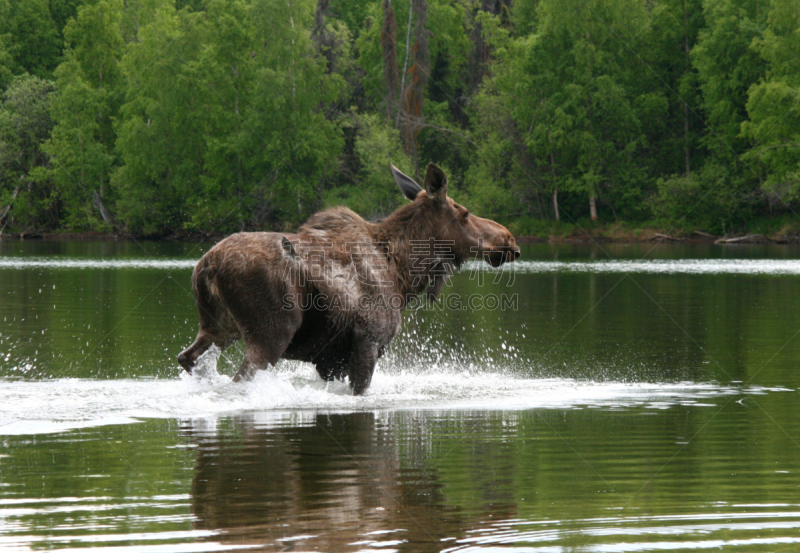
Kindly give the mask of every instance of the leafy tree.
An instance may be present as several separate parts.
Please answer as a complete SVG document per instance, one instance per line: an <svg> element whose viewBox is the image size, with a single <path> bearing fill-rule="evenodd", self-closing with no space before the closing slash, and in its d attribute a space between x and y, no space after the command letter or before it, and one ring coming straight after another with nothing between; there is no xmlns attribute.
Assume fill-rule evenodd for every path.
<svg viewBox="0 0 800 553"><path fill-rule="evenodd" d="M748 93L747 110L750 119L742 124L743 134L755 141L757 145L749 157L762 163L766 177L764 186L786 203L800 198L800 3L796 0L774 0L771 4L766 28L762 37L753 41L753 48L768 62L768 71L764 79L750 87Z"/></svg>
<svg viewBox="0 0 800 553"><path fill-rule="evenodd" d="M64 34L63 32L68 22L72 19L76 17L78 8L87 1L85 0L49 0L49 9L53 24L58 34L59 41L63 43ZM61 49L61 44L58 48Z"/></svg>
<svg viewBox="0 0 800 553"><path fill-rule="evenodd" d="M738 155L751 145L741 133L741 123L747 119L746 103L748 89L765 75L766 63L750 45L759 38L765 24L767 11L760 0L705 0L703 7L705 26L700 30L696 45L691 52L692 62L697 71L702 95L703 113L710 128L704 139L710 149L718 154L734 153Z"/></svg>
<svg viewBox="0 0 800 553"><path fill-rule="evenodd" d="M539 46L537 36L531 36L508 41L506 35L500 32L494 43L499 62L494 68L494 74L484 85L473 103L474 138L479 153L468 174L470 185L470 203L483 213L497 217L509 216L534 209L539 217L560 217L558 184L561 176L559 167L562 162L562 146L567 146L557 125L568 123L560 110L550 116L548 126L524 126L523 113L531 109L530 117L543 121L544 111L539 111L555 92L556 76L542 63L533 71L526 66L535 59L531 51ZM542 206L542 193L552 194L552 209ZM528 100L523 108L517 101L519 93L525 94ZM484 30L489 29L490 19L483 21ZM523 129L530 131L526 137ZM544 62L545 57L537 58Z"/></svg>
<svg viewBox="0 0 800 553"><path fill-rule="evenodd" d="M693 212L689 217L699 225L718 231L739 225L752 216L754 210L764 198L759 192L758 175L750 163L742 163L739 157L752 143L741 134L741 123L747 119L746 105L747 90L764 75L766 64L750 46L760 35L765 23L767 10L762 8L759 0L706 0L703 5L705 27L698 33L697 44L691 52L692 62L697 71L699 85L702 92L702 110L706 126L701 142L708 154L696 180L704 196L705 209L694 204L685 207Z"/></svg>
<svg viewBox="0 0 800 553"><path fill-rule="evenodd" d="M625 71L629 65L636 65L619 34L623 21L639 26L645 26L646 18L641 5L636 2L623 4L598 1L570 3L544 1L539 3L539 26L533 35L516 39L505 49L496 72L494 90L509 98L505 103L510 109L510 115L530 158L527 181L552 196L553 216L560 219L559 192L563 190L588 198L590 216L597 218L597 197L613 210L624 207L635 213L643 176L634 156L641 140L640 124L636 110L637 90L630 84L636 81Z"/></svg>
<svg viewBox="0 0 800 553"><path fill-rule="evenodd" d="M99 0L79 7L77 18L69 22L65 30L65 36L69 44L65 60L56 71L58 93L53 102L52 113L55 124L50 140L43 147L52 159L52 177L65 207L65 223L68 228L107 227L115 222L106 204L110 193L109 180L116 159L114 147L116 137L111 123L118 112L121 97L119 61L124 47L121 31L122 0Z"/></svg>
<svg viewBox="0 0 800 553"><path fill-rule="evenodd" d="M52 125L49 111L51 98L55 90L55 83L30 75L16 77L3 95L0 107L0 228L4 227L10 218L14 218L14 226L24 230L57 223L57 206L53 204L51 186L46 180L36 180L37 172L47 166L48 158L41 146L49 135Z"/></svg>
<svg viewBox="0 0 800 553"><path fill-rule="evenodd" d="M126 84L126 95L116 127L118 138L116 146L122 162L113 177L114 187L119 192L118 215L132 233L154 234L170 228L178 228L187 220L186 208L196 197L201 185L205 147L202 121L203 113L199 96L212 93L199 87L189 68L202 46L202 14L184 10L178 12L165 1L150 21L139 29L137 42L129 44L121 65Z"/></svg>
<svg viewBox="0 0 800 553"><path fill-rule="evenodd" d="M362 69L365 100L360 108L370 111L389 108L393 113L387 117L403 132L403 141L407 154L415 159L433 159L443 163L454 154L442 145L455 135L447 132L455 130L460 134L465 134L458 127L466 122L464 108L465 72L472 47L469 37L473 23L467 10L461 3L445 0L415 1L411 3L395 2L391 4L396 30L394 47L387 50L385 26L387 3L374 4L367 17L367 28L357 39L358 62ZM398 79L388 78L398 86L396 91L387 91L387 76L397 72ZM388 51L396 52L394 56L386 55ZM419 163L415 162L414 175Z"/></svg>
<svg viewBox="0 0 800 553"><path fill-rule="evenodd" d="M797 0L541 0L535 2L427 0L27 0L0 0L0 92L7 90L2 110L0 217L14 195L14 228L126 229L133 234L156 235L184 230L224 232L248 228L292 228L321 206L343 202L374 218L390 211L400 199L392 192L387 166L393 162L412 175L430 159L447 168L455 193L479 211L522 229L548 227L534 220L644 220L721 232L743 227L755 216L779 213L800 199L800 107L800 7Z"/></svg>
<svg viewBox="0 0 800 553"><path fill-rule="evenodd" d="M320 4L324 3L328 4L329 10L332 16L341 21L352 31L355 38L365 29L368 16L371 10L375 4L361 0L320 0Z"/></svg>
<svg viewBox="0 0 800 553"><path fill-rule="evenodd" d="M10 52L10 35L6 34L0 34L0 90L4 90L8 85L13 77L13 69L15 65L13 58Z"/></svg>
<svg viewBox="0 0 800 553"><path fill-rule="evenodd" d="M150 234L176 228L229 230L287 221L297 223L320 206L326 178L335 170L342 143L336 123L322 110L336 99L343 82L339 75L327 73L327 60L314 49L310 31L315 5L310 2L285 3L274 0L208 0L200 13L163 6L152 22L140 29L138 44L131 44L123 64L129 84L120 122L118 147L124 161L114 180L123 194L120 204L121 216L131 231Z"/></svg>
<svg viewBox="0 0 800 553"><path fill-rule="evenodd" d="M674 122L669 127L675 129L679 120L685 121L682 148L677 133L674 140L665 140L663 151L672 153L664 166L654 168L661 174L657 181L658 194L653 197L653 210L657 217L673 224L699 226L718 233L742 224L758 209L760 198L754 193L758 188L756 177L746 164L741 163L739 155L749 147L749 141L742 138L739 128L746 116L745 105L747 88L763 74L765 65L750 48L751 41L760 34L766 11L760 8L758 0L705 0L701 10L688 11L685 4L669 5L660 18L673 22L671 34L677 37L683 36L684 44L695 44L690 48L691 70L685 69L686 56L665 58L666 67L675 68L670 74L677 74L684 115L680 116L680 105L671 109Z"/></svg>
<svg viewBox="0 0 800 553"><path fill-rule="evenodd" d="M652 31L645 42L650 44L646 60L650 70L654 72L657 80L648 84L650 89L661 89L668 104L666 134L659 136L648 136L649 141L656 144L653 152L660 157L654 169L661 175L678 174L689 175L693 169L702 165L704 151L699 147L703 129L703 119L700 112L702 101L698 75L692 63L691 53L698 41L698 36L705 23L701 0L662 0L654 7L651 26Z"/></svg>
<svg viewBox="0 0 800 553"><path fill-rule="evenodd" d="M61 51L59 31L52 17L48 0L26 0L10 3L11 9L4 9L0 8L0 12L6 12L7 16L5 32L10 34L12 38L10 45L10 52L14 59L15 64L21 72L28 72L41 77L51 76L53 70L58 63Z"/></svg>
<svg viewBox="0 0 800 553"><path fill-rule="evenodd" d="M353 184L338 187L325 193L325 203L346 205L370 219L377 219L387 215L402 203L402 198L396 191L395 187L387 185L389 181L389 163L393 164L409 175L412 171L412 162L404 151L399 131L388 121L379 114L367 114L359 115L354 113L350 115L348 123L356 132L354 152L358 159L360 167Z"/></svg>

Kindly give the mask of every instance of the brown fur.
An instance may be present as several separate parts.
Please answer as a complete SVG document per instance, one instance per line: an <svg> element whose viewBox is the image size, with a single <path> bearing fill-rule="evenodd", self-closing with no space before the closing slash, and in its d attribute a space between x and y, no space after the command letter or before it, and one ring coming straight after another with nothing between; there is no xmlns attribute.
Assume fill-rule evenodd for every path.
<svg viewBox="0 0 800 553"><path fill-rule="evenodd" d="M256 370L274 366L281 357L314 363L322 379L348 378L355 395L368 389L377 360L400 329L402 310L412 298L427 291L429 299L435 300L447 276L467 259L481 257L495 267L519 257L519 249L509 231L493 221L473 216L446 195L447 180L442 171L431 163L426 171L425 190L393 167L394 177L407 197L413 200L379 223L369 223L348 208L337 207L314 214L294 235L262 232L233 234L220 242L199 260L192 278L201 324L196 341L178 356L179 363L190 373L200 355L213 344L223 349L240 338L245 341L245 357L234 380L250 379Z"/></svg>

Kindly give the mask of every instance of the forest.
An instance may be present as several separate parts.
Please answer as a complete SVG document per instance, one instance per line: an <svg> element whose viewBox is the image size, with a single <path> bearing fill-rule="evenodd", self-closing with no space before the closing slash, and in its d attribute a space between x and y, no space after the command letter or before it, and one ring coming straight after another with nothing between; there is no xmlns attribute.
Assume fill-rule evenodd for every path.
<svg viewBox="0 0 800 553"><path fill-rule="evenodd" d="M800 0L0 0L0 234L94 232L143 237L210 236L241 230L293 230L317 209L341 203L374 220L386 215L403 201L390 176L389 162L417 178L431 160L450 175L450 194L480 215L502 221L516 234L544 236L600 227L665 229L668 233L798 232L800 219Z"/></svg>

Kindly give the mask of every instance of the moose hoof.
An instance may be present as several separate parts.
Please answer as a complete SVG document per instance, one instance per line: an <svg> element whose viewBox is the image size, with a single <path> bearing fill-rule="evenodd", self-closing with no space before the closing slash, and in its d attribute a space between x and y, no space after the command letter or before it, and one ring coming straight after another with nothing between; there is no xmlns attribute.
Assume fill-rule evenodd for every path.
<svg viewBox="0 0 800 553"><path fill-rule="evenodd" d="M193 365L188 355L182 353L177 358L178 362L185 371L190 374L192 373Z"/></svg>

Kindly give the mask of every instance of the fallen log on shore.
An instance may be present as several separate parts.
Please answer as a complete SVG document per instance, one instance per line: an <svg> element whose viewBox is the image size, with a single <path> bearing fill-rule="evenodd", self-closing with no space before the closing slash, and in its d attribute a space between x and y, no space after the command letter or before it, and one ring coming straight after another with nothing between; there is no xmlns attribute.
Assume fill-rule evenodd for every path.
<svg viewBox="0 0 800 553"><path fill-rule="evenodd" d="M761 234L753 234L744 236L729 238L720 238L715 241L715 244L722 244L741 243L754 242L763 237Z"/></svg>
<svg viewBox="0 0 800 553"><path fill-rule="evenodd" d="M653 240L659 240L680 241L685 241L685 238L675 237L668 235L659 233L655 233L653 237Z"/></svg>

